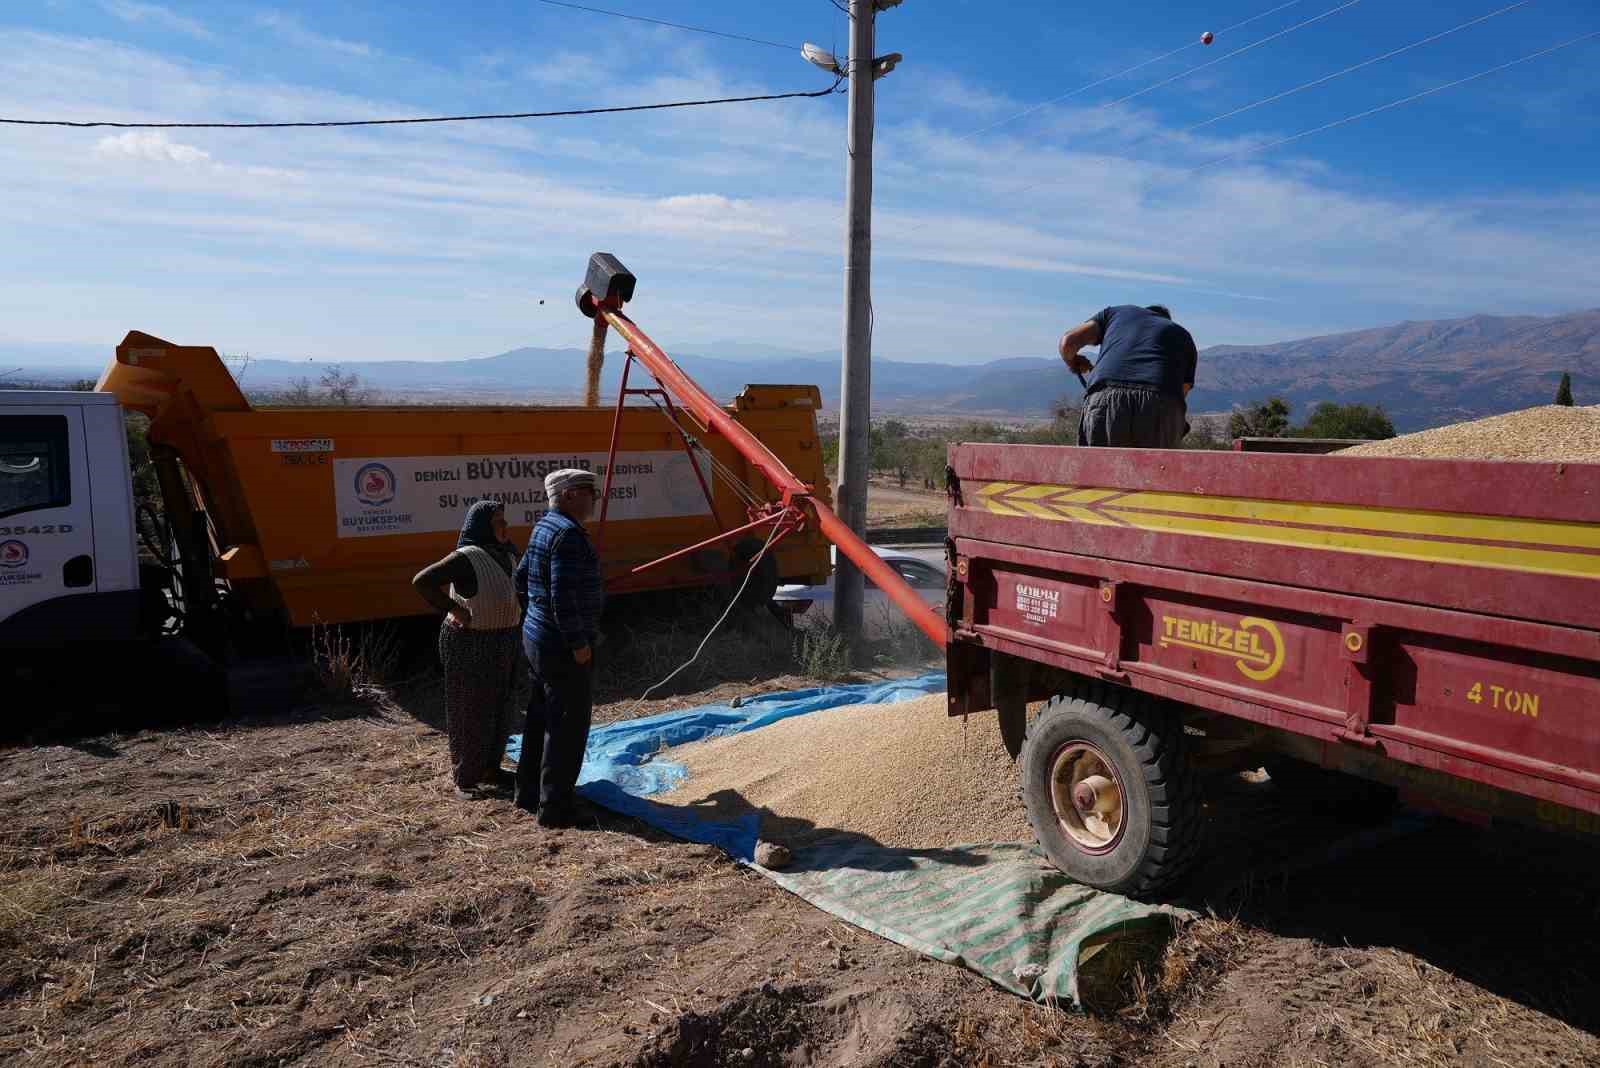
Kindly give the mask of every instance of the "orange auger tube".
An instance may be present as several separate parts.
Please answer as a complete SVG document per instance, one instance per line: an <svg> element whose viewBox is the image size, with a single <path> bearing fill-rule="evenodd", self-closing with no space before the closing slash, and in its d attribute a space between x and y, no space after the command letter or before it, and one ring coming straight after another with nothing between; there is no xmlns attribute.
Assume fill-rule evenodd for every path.
<svg viewBox="0 0 1600 1068"><path fill-rule="evenodd" d="M720 434L781 492L783 508L801 517L814 516L818 530L833 543L933 641L941 646L948 644L949 631L943 616L928 604L824 503L814 497L812 488L799 480L767 446L726 414L635 322L622 312L623 303L632 298L636 278L612 255L598 252L591 257L586 280L577 293L578 308L591 319L598 314L628 342L630 353L650 370L662 387L706 426Z"/></svg>

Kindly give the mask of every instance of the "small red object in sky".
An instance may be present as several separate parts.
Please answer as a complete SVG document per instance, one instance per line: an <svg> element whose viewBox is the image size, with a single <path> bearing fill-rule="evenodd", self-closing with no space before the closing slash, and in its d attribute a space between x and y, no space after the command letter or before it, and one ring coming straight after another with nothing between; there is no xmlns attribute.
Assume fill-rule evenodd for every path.
<svg viewBox="0 0 1600 1068"><path fill-rule="evenodd" d="M1210 31L1206 31L1202 33L1200 40L1203 44L1208 46L1214 42L1214 34Z"/></svg>

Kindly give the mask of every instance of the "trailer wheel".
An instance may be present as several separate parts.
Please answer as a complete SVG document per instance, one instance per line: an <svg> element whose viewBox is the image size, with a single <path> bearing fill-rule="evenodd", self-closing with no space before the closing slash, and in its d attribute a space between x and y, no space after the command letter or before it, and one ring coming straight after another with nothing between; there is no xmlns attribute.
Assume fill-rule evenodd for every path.
<svg viewBox="0 0 1600 1068"><path fill-rule="evenodd" d="M1131 896L1154 895L1183 875L1197 855L1199 823L1198 794L1182 750L1184 735L1179 717L1138 692L1092 684L1083 693L1054 697L1030 728L1022 756L1022 795L1029 821L1047 857L1068 876L1087 885Z"/></svg>

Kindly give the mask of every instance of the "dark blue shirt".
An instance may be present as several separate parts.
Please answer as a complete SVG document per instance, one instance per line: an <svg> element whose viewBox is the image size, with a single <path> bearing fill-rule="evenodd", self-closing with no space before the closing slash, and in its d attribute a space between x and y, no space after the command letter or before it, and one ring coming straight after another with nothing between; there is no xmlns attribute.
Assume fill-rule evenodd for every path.
<svg viewBox="0 0 1600 1068"><path fill-rule="evenodd" d="M1092 319L1100 328L1100 354L1089 380L1089 394L1107 385L1124 385L1153 389L1164 395L1183 398L1183 385L1194 385L1198 351L1192 337L1185 328L1142 307L1129 305L1105 308Z"/></svg>
<svg viewBox="0 0 1600 1068"><path fill-rule="evenodd" d="M522 631L525 645L543 649L576 649L593 644L603 603L603 589L597 555L582 525L556 510L545 513L535 526L527 549L513 576L518 591L527 598Z"/></svg>

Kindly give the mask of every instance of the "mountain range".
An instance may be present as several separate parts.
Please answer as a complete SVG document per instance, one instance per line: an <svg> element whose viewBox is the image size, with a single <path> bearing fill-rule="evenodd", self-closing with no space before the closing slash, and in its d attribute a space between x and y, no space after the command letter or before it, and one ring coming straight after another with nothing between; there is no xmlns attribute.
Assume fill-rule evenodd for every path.
<svg viewBox="0 0 1600 1068"><path fill-rule="evenodd" d="M1318 402L1383 404L1400 430L1413 430L1551 402L1562 372L1571 373L1579 404L1600 402L1600 309L1549 317L1481 315L1463 319L1403 323L1365 330L1256 346L1214 346L1202 350L1191 411L1221 412L1273 395L1283 396L1301 414ZM1055 357L1017 357L965 364L874 360L873 399L875 413L987 417L1045 416L1056 399L1077 399L1080 386ZM492 356L454 361L352 361L344 366L379 392L568 402L581 396L585 352L581 349L520 348ZM717 355L668 350L683 369L714 397L731 398L745 383L814 383L820 387L826 409L837 406L840 361L837 352L794 352L751 343L728 342L697 346ZM246 391L272 391L305 376L315 383L328 362L257 359L242 371ZM601 391L614 396L623 362L621 352L608 353ZM0 343L0 363L38 364L37 354ZM50 361L57 378L65 373L64 357ZM98 369L83 359L84 373Z"/></svg>

